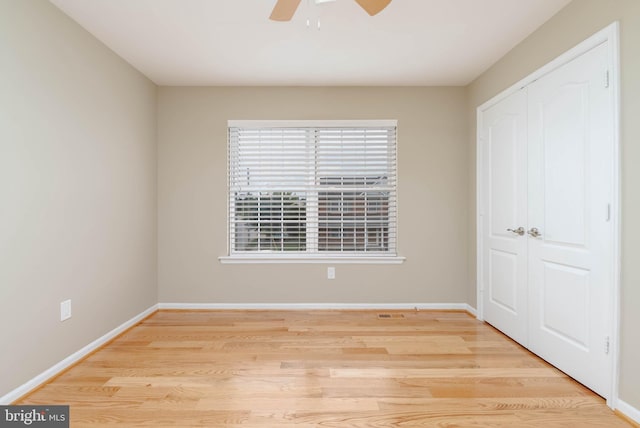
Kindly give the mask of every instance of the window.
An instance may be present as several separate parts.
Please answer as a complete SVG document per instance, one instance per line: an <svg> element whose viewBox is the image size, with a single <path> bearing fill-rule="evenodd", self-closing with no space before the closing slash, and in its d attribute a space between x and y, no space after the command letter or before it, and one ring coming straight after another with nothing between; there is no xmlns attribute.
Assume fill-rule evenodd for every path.
<svg viewBox="0 0 640 428"><path fill-rule="evenodd" d="M243 121L230 121L228 130L229 154L229 258L313 259L332 258L387 258L396 256L396 121L265 122Z"/></svg>

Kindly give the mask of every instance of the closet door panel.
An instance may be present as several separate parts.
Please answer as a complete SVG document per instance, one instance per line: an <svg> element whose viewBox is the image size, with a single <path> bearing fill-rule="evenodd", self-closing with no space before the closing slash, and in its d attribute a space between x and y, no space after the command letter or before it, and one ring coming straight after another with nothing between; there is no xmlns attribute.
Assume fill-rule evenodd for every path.
<svg viewBox="0 0 640 428"><path fill-rule="evenodd" d="M609 221L609 206L612 195L612 163L613 145L611 95L605 83L607 48L602 44L533 83L528 88L528 165L529 175L528 276L530 313L529 346L531 350L595 391L605 395L609 393L611 374L606 342L609 335L613 230Z"/></svg>
<svg viewBox="0 0 640 428"><path fill-rule="evenodd" d="M482 191L484 212L482 224L483 234L483 303L485 320L525 346L527 342L526 241L524 234L527 213L526 132L526 91L519 91L485 111L483 117L483 187ZM519 228L523 228L520 233L516 232Z"/></svg>

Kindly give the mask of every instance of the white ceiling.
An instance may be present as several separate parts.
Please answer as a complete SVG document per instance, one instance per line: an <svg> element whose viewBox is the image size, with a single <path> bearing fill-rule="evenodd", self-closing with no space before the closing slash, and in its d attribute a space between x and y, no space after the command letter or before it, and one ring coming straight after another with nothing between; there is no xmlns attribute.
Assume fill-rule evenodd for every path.
<svg viewBox="0 0 640 428"><path fill-rule="evenodd" d="M303 0L292 22L272 22L268 18L276 0L50 0L57 6L119 55L159 85L358 85L466 85L474 79L569 2L569 0L395 0L377 16L371 17L352 0L315 5L313 0ZM321 30L314 25L319 18ZM306 27L308 17L313 25Z"/></svg>

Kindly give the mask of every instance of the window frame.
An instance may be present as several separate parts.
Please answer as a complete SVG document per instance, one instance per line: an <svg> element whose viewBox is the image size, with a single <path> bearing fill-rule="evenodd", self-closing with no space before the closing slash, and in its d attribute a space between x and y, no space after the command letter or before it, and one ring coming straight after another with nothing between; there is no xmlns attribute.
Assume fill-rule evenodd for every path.
<svg viewBox="0 0 640 428"><path fill-rule="evenodd" d="M227 255L218 257L221 263L301 263L364 264L401 264L406 258L398 255L398 201L395 202L396 215L394 219L395 223L395 252L370 254L353 252L324 254L320 253L299 253L289 254L285 252L234 252L231 248L231 213L230 209L231 199L231 188L230 175L231 171L230 158L230 146L229 129L234 128L254 129L273 128L364 128L396 127L395 149L396 153L395 184L395 192L397 196L398 181L397 150L398 152L397 120L228 120L227 125L227 178L226 203Z"/></svg>

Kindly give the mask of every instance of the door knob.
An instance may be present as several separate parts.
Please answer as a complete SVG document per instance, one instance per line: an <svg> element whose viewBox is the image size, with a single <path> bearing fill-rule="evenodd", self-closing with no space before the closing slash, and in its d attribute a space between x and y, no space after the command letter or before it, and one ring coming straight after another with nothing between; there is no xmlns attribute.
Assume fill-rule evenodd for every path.
<svg viewBox="0 0 640 428"><path fill-rule="evenodd" d="M532 237L536 238L542 236L540 232L537 228L533 227L527 233Z"/></svg>
<svg viewBox="0 0 640 428"><path fill-rule="evenodd" d="M520 236L523 236L525 232L524 228L522 227L518 227L516 230L508 228L507 231L517 234Z"/></svg>

